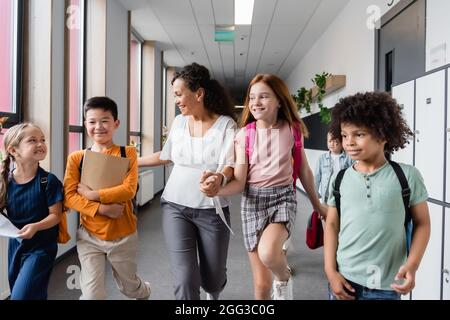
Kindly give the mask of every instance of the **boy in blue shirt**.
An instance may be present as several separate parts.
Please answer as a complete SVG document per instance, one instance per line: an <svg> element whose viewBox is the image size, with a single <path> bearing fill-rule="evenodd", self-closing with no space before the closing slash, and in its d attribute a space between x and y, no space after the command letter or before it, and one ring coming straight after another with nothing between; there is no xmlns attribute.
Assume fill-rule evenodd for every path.
<svg viewBox="0 0 450 320"><path fill-rule="evenodd" d="M421 174L414 166L400 164L410 189L410 205L414 229L410 251L407 257L405 225L405 211L402 195L402 189L396 174L384 155L404 147L412 133L402 116L400 107L389 94L380 92L358 94L341 99L333 109L331 129L332 136L342 141L343 148L352 159L357 161L353 166L346 170L339 189L340 195L340 216L337 211L335 197L333 193L335 176L330 186L324 243L325 271L329 282L331 299L400 299L400 294L407 294L414 288L416 271L424 254L430 236L430 222L427 201L428 196Z"/></svg>
<svg viewBox="0 0 450 320"><path fill-rule="evenodd" d="M317 194L321 198L322 202L326 204L328 199L329 187L329 183L332 176L336 173L343 169L350 167L354 163L351 159L344 151L341 142L333 137L328 130L327 137L327 146L329 151L321 155L317 164L315 172L315 182Z"/></svg>

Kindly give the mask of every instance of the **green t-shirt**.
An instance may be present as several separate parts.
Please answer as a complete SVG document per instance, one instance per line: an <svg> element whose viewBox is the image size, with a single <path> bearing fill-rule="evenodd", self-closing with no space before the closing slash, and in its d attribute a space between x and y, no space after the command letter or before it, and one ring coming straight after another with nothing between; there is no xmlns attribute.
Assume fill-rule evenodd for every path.
<svg viewBox="0 0 450 320"><path fill-rule="evenodd" d="M336 255L339 272L347 279L368 288L386 290L392 290L391 286L400 267L406 260L406 238L404 224L405 213L401 191L401 185L391 165L387 162L381 168L369 174L365 174L357 171L352 167L347 169L340 186L341 202L340 229L338 237L338 246ZM421 174L414 166L400 164L411 190L410 205L413 206L427 200L428 196ZM328 202L328 206L336 206L333 192L336 175L333 175Z"/></svg>

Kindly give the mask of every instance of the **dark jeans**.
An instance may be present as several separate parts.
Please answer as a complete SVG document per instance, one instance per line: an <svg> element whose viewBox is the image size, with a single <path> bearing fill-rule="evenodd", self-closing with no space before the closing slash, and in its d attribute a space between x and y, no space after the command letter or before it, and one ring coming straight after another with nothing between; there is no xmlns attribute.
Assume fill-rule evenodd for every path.
<svg viewBox="0 0 450 320"><path fill-rule="evenodd" d="M170 258L175 296L176 300L200 300L200 286L216 300L227 283L226 266L230 233L228 229L214 209L195 209L168 202L161 198L163 230ZM230 218L229 207L224 207L223 211L229 224Z"/></svg>
<svg viewBox="0 0 450 320"><path fill-rule="evenodd" d="M386 290L372 289L362 286L351 281L347 280L348 283L355 289L355 293L348 293L355 296L355 300L400 300L400 294L392 290ZM337 300L333 294L329 285L328 286L329 300Z"/></svg>

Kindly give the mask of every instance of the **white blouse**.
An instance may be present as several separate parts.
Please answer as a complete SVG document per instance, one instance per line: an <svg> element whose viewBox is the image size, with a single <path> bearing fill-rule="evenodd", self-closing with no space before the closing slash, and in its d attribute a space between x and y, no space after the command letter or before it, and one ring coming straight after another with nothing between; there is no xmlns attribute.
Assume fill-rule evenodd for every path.
<svg viewBox="0 0 450 320"><path fill-rule="evenodd" d="M202 137L191 137L188 125L188 116L178 115L174 120L167 140L161 152L160 157L161 160L169 160L173 162L174 166L168 180L162 196L166 201L192 208L201 209L207 209L214 208L213 199L206 196L200 191L200 179L204 171L208 170L214 172L220 171L226 166L234 167L235 158L234 151L234 139L237 126L234 120L228 116L220 116ZM219 197L221 207L229 206L231 202L225 197Z"/></svg>

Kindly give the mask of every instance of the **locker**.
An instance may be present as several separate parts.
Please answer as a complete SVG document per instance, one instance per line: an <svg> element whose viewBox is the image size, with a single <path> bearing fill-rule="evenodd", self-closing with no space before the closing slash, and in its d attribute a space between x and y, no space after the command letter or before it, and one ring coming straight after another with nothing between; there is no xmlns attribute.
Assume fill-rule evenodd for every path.
<svg viewBox="0 0 450 320"><path fill-rule="evenodd" d="M449 82L450 74L450 68L448 69L447 70L447 86L448 84L447 93L447 113L446 134L446 148L447 152L446 159L446 169L447 167L446 174L446 196L445 201L450 204L450 80Z"/></svg>
<svg viewBox="0 0 450 320"><path fill-rule="evenodd" d="M444 166L445 120L445 70L440 71L420 78L416 82L416 113L415 117L416 121L415 134L415 165L423 175L430 198L443 202Z"/></svg>
<svg viewBox="0 0 450 320"><path fill-rule="evenodd" d="M444 241L444 258L443 271L442 269L443 275L443 300L450 300L450 208L445 208L445 218Z"/></svg>
<svg viewBox="0 0 450 320"><path fill-rule="evenodd" d="M428 204L430 213L431 229L430 239L419 268L416 273L416 286L412 293L412 300L440 300L441 284L441 274L442 242L442 215L443 207L429 202Z"/></svg>
<svg viewBox="0 0 450 320"><path fill-rule="evenodd" d="M396 86L392 88L392 95L397 101L400 105L402 109L402 114L411 130L414 131L414 101L415 97L414 94L415 84L415 80ZM392 155L392 160L403 163L413 165L414 138L410 138L410 142L404 149L400 149Z"/></svg>

